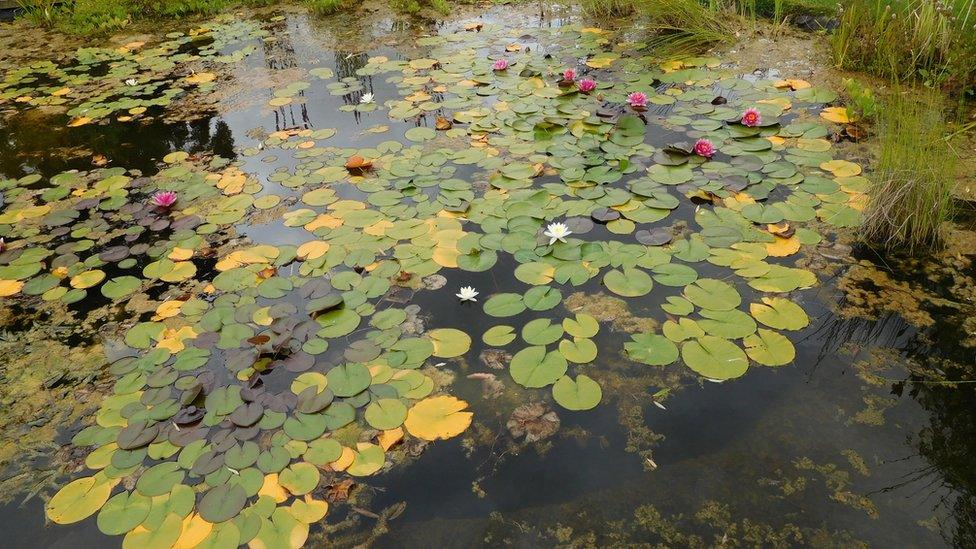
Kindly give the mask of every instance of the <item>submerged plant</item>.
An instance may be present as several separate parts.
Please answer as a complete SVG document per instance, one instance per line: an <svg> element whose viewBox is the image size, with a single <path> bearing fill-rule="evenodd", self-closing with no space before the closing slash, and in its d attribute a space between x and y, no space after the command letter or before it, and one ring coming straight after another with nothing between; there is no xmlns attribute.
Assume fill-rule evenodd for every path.
<svg viewBox="0 0 976 549"><path fill-rule="evenodd" d="M941 100L936 91L921 90L913 93L896 93L886 100L878 118L878 133L881 147L862 233L866 240L877 243L887 249L904 249L912 254L940 244L943 224L951 218L953 207L952 189L954 184L957 160L946 139L947 131Z"/></svg>

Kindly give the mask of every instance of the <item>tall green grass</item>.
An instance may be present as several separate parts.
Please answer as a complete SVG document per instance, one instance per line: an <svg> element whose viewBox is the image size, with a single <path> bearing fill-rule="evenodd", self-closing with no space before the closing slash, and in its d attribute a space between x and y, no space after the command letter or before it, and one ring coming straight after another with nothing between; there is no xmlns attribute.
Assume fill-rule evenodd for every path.
<svg viewBox="0 0 976 549"><path fill-rule="evenodd" d="M231 0L71 0L55 5L54 0L19 0L25 18L40 26L55 28L67 33L87 36L111 33L123 28L135 20L153 20L163 17L173 17L216 13L231 4Z"/></svg>
<svg viewBox="0 0 976 549"><path fill-rule="evenodd" d="M698 0L580 0L579 5L585 14L601 17L618 17L630 15L648 34L648 45L656 49L662 55L697 51L716 43L726 43L731 41L733 29L727 17L717 9L708 7Z"/></svg>
<svg viewBox="0 0 976 549"><path fill-rule="evenodd" d="M834 59L839 67L870 72L897 82L916 82L938 87L957 97L976 93L976 0L847 0L840 15L839 26L831 39Z"/></svg>
<svg viewBox="0 0 976 549"><path fill-rule="evenodd" d="M637 10L638 0L580 0L578 3L584 13L588 15L607 18L627 16L632 14Z"/></svg>
<svg viewBox="0 0 976 549"><path fill-rule="evenodd" d="M952 190L954 185L958 161L947 140L948 131L944 116L943 101L940 93L929 88L909 93L894 93L885 100L883 108L879 110L877 126L880 150L862 230L865 239L887 249L901 249L913 253L929 250L940 245L944 223L952 218L953 210Z"/></svg>
<svg viewBox="0 0 976 549"><path fill-rule="evenodd" d="M343 0L303 0L303 2L311 12L321 15L325 15L334 13L340 10L344 7L345 3Z"/></svg>
<svg viewBox="0 0 976 549"><path fill-rule="evenodd" d="M446 15L451 12L450 2L447 0L389 0L390 7L398 13L410 15L418 15L428 8L433 11L442 15Z"/></svg>

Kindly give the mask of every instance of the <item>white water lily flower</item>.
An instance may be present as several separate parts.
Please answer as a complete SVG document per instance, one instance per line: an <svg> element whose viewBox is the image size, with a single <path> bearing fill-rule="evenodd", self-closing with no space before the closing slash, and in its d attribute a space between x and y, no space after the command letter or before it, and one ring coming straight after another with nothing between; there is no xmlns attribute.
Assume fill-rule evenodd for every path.
<svg viewBox="0 0 976 549"><path fill-rule="evenodd" d="M124 81L124 83L128 86L134 86L138 83L137 79L133 78L131 78Z"/></svg>
<svg viewBox="0 0 976 549"><path fill-rule="evenodd" d="M554 222L554 223L549 224L543 234L545 236L550 238L549 244L552 245L557 241L564 242L566 237L572 234L567 225L563 223Z"/></svg>
<svg viewBox="0 0 976 549"><path fill-rule="evenodd" d="M460 291L455 295L462 301L469 301L476 302L476 296L480 293L473 287L470 286L460 287Z"/></svg>
<svg viewBox="0 0 976 549"><path fill-rule="evenodd" d="M370 104L374 102L374 94L372 93L367 92L361 96L360 101L361 104Z"/></svg>

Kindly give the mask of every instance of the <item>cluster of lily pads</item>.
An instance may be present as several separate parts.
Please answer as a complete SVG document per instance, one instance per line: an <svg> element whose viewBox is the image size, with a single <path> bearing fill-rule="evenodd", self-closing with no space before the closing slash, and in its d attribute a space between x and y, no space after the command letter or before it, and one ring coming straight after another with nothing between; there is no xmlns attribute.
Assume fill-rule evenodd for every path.
<svg viewBox="0 0 976 549"><path fill-rule="evenodd" d="M206 61L226 65L237 63L258 48L254 40L267 34L255 21L219 21L185 33L175 32L167 35L167 40L151 45L143 41L130 42L115 48L79 48L69 63L59 65L47 59L6 72L0 82L0 106L27 107L55 107L65 112L69 118L68 125L74 127L111 119L127 122L155 113L152 109L165 108L191 88L206 93L214 88L216 76L214 72L194 72L185 67L194 61ZM235 50L227 51L245 41L251 42Z"/></svg>
<svg viewBox="0 0 976 549"><path fill-rule="evenodd" d="M547 48L523 48L499 28L421 38L429 56L415 59L370 58L356 75L386 78L397 94L353 101L343 109L383 119L366 132L396 136L365 149L329 145L343 128L279 130L242 152L245 157L276 153L292 157L260 182L237 162L173 152L151 177L117 168L0 181L8 203L0 221L7 248L0 255L0 296L40 308L46 302L83 305L101 295L126 316L124 342L130 351L108 369L116 383L91 424L72 443L93 448L84 463L90 473L67 484L47 503L48 518L68 524L93 516L106 535L125 535L125 545L298 547L329 510L320 486L324 475L370 476L391 465L390 453L407 440L432 441L461 435L473 420L465 402L450 395L438 374L477 345L511 350L511 381L530 389L544 389L567 410L586 410L600 404L599 320L562 307L564 289L606 290L641 305L655 289L663 299L660 332L634 333L622 351L635 362L659 368L679 362L701 377L719 381L740 377L750 365L779 366L791 362L796 351L784 331L803 329L809 321L791 292L817 284L816 276L787 259L822 240L813 227L857 224L867 184L856 164L831 158L832 142L817 110L836 96L801 81L754 81L741 78L711 57L657 63L598 29L571 27L530 31ZM408 301L415 290L485 297L475 312L500 322L479 335L436 323ZM356 77L337 81L328 66L308 71L314 82L291 83L269 101L276 108L312 96L316 85L338 95L360 93ZM461 290L474 274L514 263L514 279L504 287ZM233 229L240 227L290 229L293 244L262 243L260 229L238 239ZM7 98L25 93L7 84ZM522 321L526 310L545 316ZM586 86L564 83L585 76Z"/></svg>

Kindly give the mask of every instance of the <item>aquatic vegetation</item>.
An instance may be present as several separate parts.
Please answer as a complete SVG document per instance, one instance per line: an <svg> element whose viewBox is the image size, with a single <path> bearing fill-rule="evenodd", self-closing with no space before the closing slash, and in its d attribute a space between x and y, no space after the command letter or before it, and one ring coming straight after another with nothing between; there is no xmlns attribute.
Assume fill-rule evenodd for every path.
<svg viewBox="0 0 976 549"><path fill-rule="evenodd" d="M178 196L176 192L172 191L160 191L153 194L150 198L151 203L156 206L163 209L167 209L171 207L176 203Z"/></svg>
<svg viewBox="0 0 976 549"><path fill-rule="evenodd" d="M624 386L610 368L653 371L654 379L727 381L759 368L784 366L796 355L787 332L804 329L809 321L794 293L818 284L816 274L791 262L822 239L807 222L835 228L857 225L866 185L857 164L833 158L827 130L816 117L798 118L836 99L827 90L744 79L711 57L659 61L597 29L570 26L530 32L560 54L513 46L493 27L419 38L420 56L366 56L347 74L326 65L296 70L302 79L278 84L258 108L283 109L322 95L343 97L336 117L370 115L371 125L352 138L348 127L289 127L257 132L236 158L179 150L164 155L153 173L119 166L23 175L0 181L7 203L0 224L12 243L0 256L0 292L6 301L41 310L62 306L84 317L91 308L126 319L110 337L122 351L106 369L113 383L90 424L72 439L86 454L85 467L47 502L48 518L68 524L94 516L100 530L133 545L162 535L169 544L217 543L295 546L329 513L322 476L352 480L397 467L400 447L418 448L468 432L478 410L452 394L455 373L466 372L480 355L501 366L494 380L568 412L583 413L616 396L603 385ZM261 45L267 33L250 25L226 23L198 32L214 42L199 47L211 64L189 73L179 49L194 40L181 34L154 48L84 49L78 57L107 60L108 76L49 64L10 71L0 90L19 114L54 102L65 106L68 131L141 118L144 97L116 101L115 94L142 88L124 84L137 66L161 75L154 88L173 95L215 89L222 64L238 63ZM444 304L464 311L464 320L410 303L463 274L473 284L492 278L483 304ZM363 103L365 76L386 80L393 90L383 104ZM553 76L583 58L592 77L561 87ZM150 192L178 192L180 208L164 213L144 199ZM623 331L620 366L603 359L610 329ZM642 117L626 109L627 94L639 92L660 117ZM57 94L80 71L96 96ZM478 51L512 56L520 71L495 70ZM634 428L628 444L643 453L655 434ZM533 409L518 425L522 432L544 432L524 424L548 416ZM739 124L743 107L754 105L755 124ZM711 155L678 139L714 143ZM478 290L466 285L455 296L473 302ZM620 303L643 307L638 315L607 306ZM641 410L627 408L627 417L636 427ZM58 81L38 83L41 70ZM719 102L715 90L735 91Z"/></svg>
<svg viewBox="0 0 976 549"><path fill-rule="evenodd" d="M577 83L578 90L582 93L587 94L595 90L596 88L596 83L593 79L585 78L584 79L580 79Z"/></svg>
<svg viewBox="0 0 976 549"><path fill-rule="evenodd" d="M509 61L504 58L500 58L493 62L492 69L495 71L503 71L509 68Z"/></svg>
<svg viewBox="0 0 976 549"><path fill-rule="evenodd" d="M715 148L713 143L709 140L705 138L699 138L694 145L694 152L699 156L706 158L712 158L715 153Z"/></svg>
<svg viewBox="0 0 976 549"><path fill-rule="evenodd" d="M751 127L756 127L762 125L762 120L761 115L758 109L754 108L747 108L743 113L741 117L741 122L744 126Z"/></svg>
<svg viewBox="0 0 976 549"><path fill-rule="evenodd" d="M363 104L370 104L374 102L374 95L368 92L363 94L360 98L360 103Z"/></svg>
<svg viewBox="0 0 976 549"><path fill-rule="evenodd" d="M920 91L916 93L895 93L888 97L878 119L880 150L870 201L866 209L862 234L865 239L888 249L903 248L912 254L939 246L944 223L951 219L953 210L952 189L955 183L955 172L958 160L946 139L948 132L943 116L941 98L933 91Z"/></svg>
<svg viewBox="0 0 976 549"><path fill-rule="evenodd" d="M844 79L844 84L847 95L849 99L847 117L852 120L856 119L870 121L874 121L880 112L881 108L881 104L876 98L872 90L864 85L856 79L852 78Z"/></svg>
<svg viewBox="0 0 976 549"><path fill-rule="evenodd" d="M645 109L647 106L647 95L642 92L631 92L627 97L627 101L630 106L636 110L641 109Z"/></svg>
<svg viewBox="0 0 976 549"><path fill-rule="evenodd" d="M476 296L480 294L474 287L468 286L462 286L456 296L462 301L469 301L473 302L477 301Z"/></svg>
<svg viewBox="0 0 976 549"><path fill-rule="evenodd" d="M648 44L663 53L668 52L675 54L691 54L698 53L716 44L728 43L733 40L735 31L727 13L721 5L715 5L711 8L698 0L638 0L637 8L642 22L648 34Z"/></svg>
<svg viewBox="0 0 976 549"><path fill-rule="evenodd" d="M550 239L548 244L553 245L557 241L565 243L568 236L572 234L572 232L565 223L553 222L546 226L546 228L543 234Z"/></svg>
<svg viewBox="0 0 976 549"><path fill-rule="evenodd" d="M216 74L207 71L193 72L193 63L208 59L220 67L236 63L257 49L253 43L232 52L228 47L267 34L254 23L223 18L206 28L195 29L150 46L138 40L113 49L80 48L64 66L45 61L8 72L0 83L0 103L7 105L12 102L19 107L47 108L69 116L63 123L70 127L104 124L110 119L125 122L139 122L153 118L159 110L194 92L205 94L215 89ZM211 43L199 49L194 57L175 54L181 48L192 47L195 42L205 42L212 39ZM131 84L133 74L140 74L135 84Z"/></svg>
<svg viewBox="0 0 976 549"><path fill-rule="evenodd" d="M871 72L897 82L918 82L940 87L957 96L972 95L976 89L976 2L972 0L950 0L946 2L934 2L918 0L897 0L892 2L877 0L854 0L843 5L838 28L832 37L833 56L837 65L844 68Z"/></svg>
<svg viewBox="0 0 976 549"><path fill-rule="evenodd" d="M161 17L170 17L203 14L215 14L232 3L225 0L165 0L150 3L127 0L118 1L100 0L76 0L70 3L56 4L42 0L22 0L22 5L25 9L25 17L37 24L56 27L63 32L87 36L110 33L126 27L135 20L143 21Z"/></svg>

